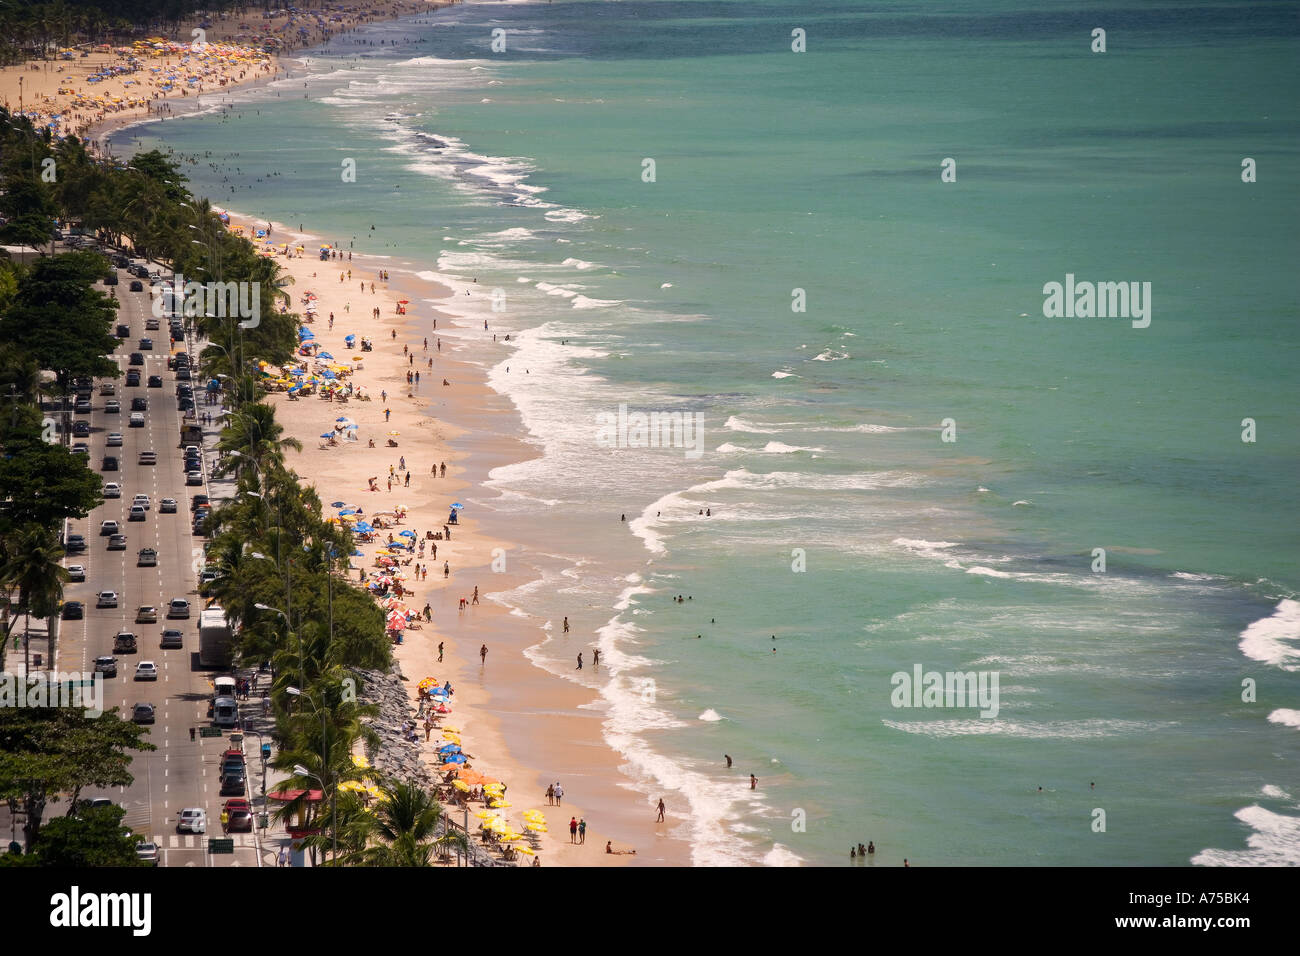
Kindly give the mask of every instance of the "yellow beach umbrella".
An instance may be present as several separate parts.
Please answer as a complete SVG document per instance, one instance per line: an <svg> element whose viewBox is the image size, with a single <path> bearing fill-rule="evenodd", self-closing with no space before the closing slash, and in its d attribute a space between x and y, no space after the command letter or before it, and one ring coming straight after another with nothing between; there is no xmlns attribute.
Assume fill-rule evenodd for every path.
<svg viewBox="0 0 1300 956"><path fill-rule="evenodd" d="M452 785L455 789L466 792L470 790L470 786L460 779L456 779L452 781Z"/></svg>

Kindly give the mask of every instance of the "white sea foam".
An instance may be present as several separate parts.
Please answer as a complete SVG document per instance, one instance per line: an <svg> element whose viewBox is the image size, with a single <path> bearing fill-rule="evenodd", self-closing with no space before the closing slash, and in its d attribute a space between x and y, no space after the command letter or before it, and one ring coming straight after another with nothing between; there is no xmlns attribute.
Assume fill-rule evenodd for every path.
<svg viewBox="0 0 1300 956"><path fill-rule="evenodd" d="M777 379L782 379L792 377L800 377L793 373L785 371L778 371L780 370L771 372L771 377Z"/></svg>
<svg viewBox="0 0 1300 956"><path fill-rule="evenodd" d="M1271 712L1268 717L1268 720L1273 723L1300 729L1300 710L1290 709L1278 709Z"/></svg>
<svg viewBox="0 0 1300 956"><path fill-rule="evenodd" d="M1294 867L1300 864L1300 816L1279 813L1263 808L1256 804L1239 810L1233 815L1253 831L1246 839L1247 850L1206 849L1194 856L1191 861L1194 865L1209 866L1283 866Z"/></svg>
<svg viewBox="0 0 1300 956"><path fill-rule="evenodd" d="M1253 622L1241 633L1239 647L1243 654L1249 658L1291 672L1300 671L1300 648L1295 643L1300 640L1300 602L1293 599L1282 599L1271 616Z"/></svg>
<svg viewBox="0 0 1300 956"><path fill-rule="evenodd" d="M1087 739L1113 737L1155 732L1164 728L1176 726L1176 722L1139 721L1103 718L1049 722L1024 722L998 719L966 718L964 719L907 721L881 720L886 726L909 733L935 738L988 735L1035 739Z"/></svg>
<svg viewBox="0 0 1300 956"><path fill-rule="evenodd" d="M575 258L567 258L563 260L562 264L580 270L588 270L597 267L597 264L579 259Z"/></svg>
<svg viewBox="0 0 1300 956"><path fill-rule="evenodd" d="M707 722L716 722L725 719L715 710L711 708L701 713L698 718L699 720Z"/></svg>
<svg viewBox="0 0 1300 956"><path fill-rule="evenodd" d="M817 355L813 360L827 362L836 361L846 359L851 357L847 352L841 352L827 348Z"/></svg>
<svg viewBox="0 0 1300 956"><path fill-rule="evenodd" d="M578 295L572 299L572 307L576 309L589 309L602 308L624 304L619 300L605 300L593 298L582 295Z"/></svg>

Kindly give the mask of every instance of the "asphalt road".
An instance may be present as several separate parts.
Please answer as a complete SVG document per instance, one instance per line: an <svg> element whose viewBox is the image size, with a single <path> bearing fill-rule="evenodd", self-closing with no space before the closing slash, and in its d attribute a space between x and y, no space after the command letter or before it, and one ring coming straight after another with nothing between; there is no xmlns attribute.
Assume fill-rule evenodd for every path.
<svg viewBox="0 0 1300 956"><path fill-rule="evenodd" d="M212 492L206 482L212 453L204 453L205 485L186 486L179 440L183 414L177 409L175 373L167 369L169 330L164 319L159 330L145 331L152 300L147 292L128 292L130 277L119 269L119 322L131 326L131 337L121 340L114 357L126 373L129 355L147 334L155 345L146 355L139 387L126 388L124 375L116 380L116 396L101 396L97 380L90 414L74 416L91 424L90 445L90 467L99 471L105 454L117 454L121 470L102 473L104 480L121 484L122 498L108 499L86 519L69 523L68 532L86 536L87 552L66 557L65 564L83 564L86 582L66 585L65 600L81 600L87 608L84 620L62 620L55 665L59 671L92 671L97 656L111 654L116 633L127 630L137 635L139 652L118 654L118 676L104 680L105 708L116 706L127 720L137 702L153 703L157 722L147 728L156 752L135 755L132 765L133 785L110 792L84 792L83 797L107 796L126 808L125 825L159 845L162 866L273 866L283 830L234 835L235 853L208 855L207 838L221 836L218 761L229 744L227 736L201 738L196 729L211 725L206 713L215 673L197 667L198 619L203 603L197 592L198 572L203 564L203 537L191 535L191 495ZM208 828L206 835L177 834L176 819L181 808L205 808ZM249 782L246 797L256 805L262 777L255 736L245 744ZM126 551L109 551L99 529L104 519L115 519L128 540ZM144 396L149 400L145 428L127 428L132 398ZM134 495L147 494L152 504L143 523L126 520ZM191 611L187 620L166 620L167 606L174 597L190 601ZM170 626L184 633L183 649L160 649L161 632ZM139 661L154 661L158 670L157 681L136 681L134 672ZM95 609L96 595L105 589L118 592L117 609ZM136 624L136 611L142 604L158 608L157 624ZM157 567L137 567L138 550L148 547L157 551ZM175 514L160 514L158 505L164 496L177 500ZM140 451L155 451L157 465L138 465ZM105 403L114 397L123 405L121 414L106 414ZM106 447L109 432L123 435L122 447ZM147 388L149 375L162 375L163 388ZM205 410L198 382L193 382L198 412ZM67 812L62 804L50 806L51 813Z"/></svg>

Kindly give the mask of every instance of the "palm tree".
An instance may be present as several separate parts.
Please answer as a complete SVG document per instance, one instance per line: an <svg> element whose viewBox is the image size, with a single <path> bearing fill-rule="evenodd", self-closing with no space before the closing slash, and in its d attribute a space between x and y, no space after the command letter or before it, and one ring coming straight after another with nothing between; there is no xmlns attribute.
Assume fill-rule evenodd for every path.
<svg viewBox="0 0 1300 956"><path fill-rule="evenodd" d="M225 472L232 470L241 478L260 472L265 473L268 466L283 469L285 449L302 450L302 443L293 437L284 437L284 427L276 421L273 407L263 403L250 403L242 406L237 414L230 418L220 437L217 448L223 452L240 451L240 457L222 467Z"/></svg>
<svg viewBox="0 0 1300 956"><path fill-rule="evenodd" d="M25 671L27 658L26 648L31 616L50 619L57 612L62 599L64 583L69 580L69 572L59 563L65 554L54 531L32 524L20 530L7 544L6 560L0 568L0 584L7 593L16 588L19 593L17 609L25 614Z"/></svg>
<svg viewBox="0 0 1300 956"><path fill-rule="evenodd" d="M362 850L351 853L340 860L346 865L397 867L430 867L439 843L438 826L443 812L440 804L422 787L408 782L389 782L381 786L382 795L372 812L374 820L371 844Z"/></svg>

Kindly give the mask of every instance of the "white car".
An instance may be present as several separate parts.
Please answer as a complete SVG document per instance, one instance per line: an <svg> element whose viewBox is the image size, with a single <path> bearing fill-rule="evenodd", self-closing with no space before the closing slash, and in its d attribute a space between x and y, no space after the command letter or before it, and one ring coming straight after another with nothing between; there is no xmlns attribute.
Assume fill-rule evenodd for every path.
<svg viewBox="0 0 1300 956"><path fill-rule="evenodd" d="M198 808L187 808L181 810L178 815L176 828L178 833L185 832L200 834L206 833L206 817L205 810Z"/></svg>
<svg viewBox="0 0 1300 956"><path fill-rule="evenodd" d="M107 519L101 522L100 536L110 536L119 533L119 525L117 521L112 519Z"/></svg>
<svg viewBox="0 0 1300 956"><path fill-rule="evenodd" d="M149 495L145 494L138 494L134 496L133 502L133 506L137 505L141 506L146 510L151 510L151 500Z"/></svg>
<svg viewBox="0 0 1300 956"><path fill-rule="evenodd" d="M123 445L123 436L121 433L113 432L107 435L106 443L108 447L119 447Z"/></svg>
<svg viewBox="0 0 1300 956"><path fill-rule="evenodd" d="M167 618L172 619L188 619L190 616L190 605L187 600L178 598L172 600L168 607Z"/></svg>
<svg viewBox="0 0 1300 956"><path fill-rule="evenodd" d="M70 582L85 582L85 570L83 565L69 565L67 568Z"/></svg>
<svg viewBox="0 0 1300 956"><path fill-rule="evenodd" d="M134 680L139 681L156 681L158 677L158 673L156 663L151 661L142 661L137 664Z"/></svg>
<svg viewBox="0 0 1300 956"><path fill-rule="evenodd" d="M141 428L145 427L145 418L144 413L134 412L129 415L129 427L136 428Z"/></svg>
<svg viewBox="0 0 1300 956"><path fill-rule="evenodd" d="M106 499L115 498L121 498L121 489L120 485L114 482L109 482L104 485L103 494Z"/></svg>
<svg viewBox="0 0 1300 956"><path fill-rule="evenodd" d="M144 506L135 503L130 509L128 516L128 521L130 522L147 520L147 512Z"/></svg>
<svg viewBox="0 0 1300 956"><path fill-rule="evenodd" d="M100 591L97 597L96 608L118 608L118 598L116 592L112 591Z"/></svg>

